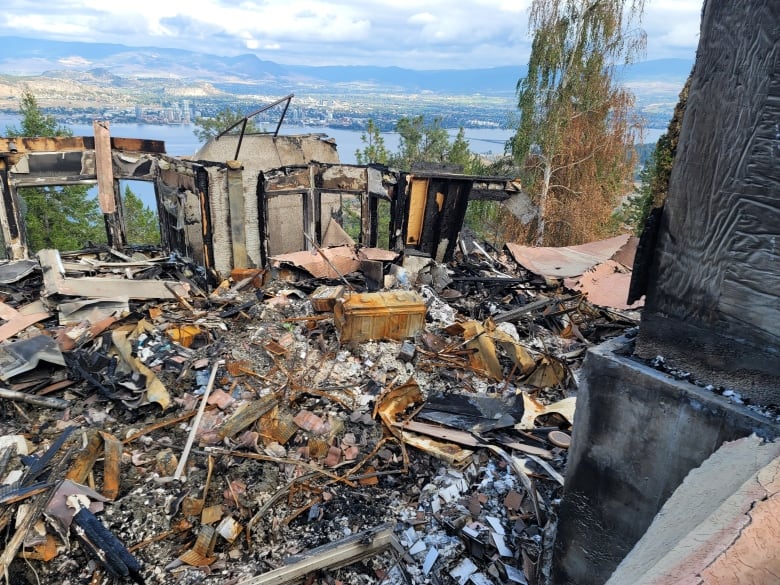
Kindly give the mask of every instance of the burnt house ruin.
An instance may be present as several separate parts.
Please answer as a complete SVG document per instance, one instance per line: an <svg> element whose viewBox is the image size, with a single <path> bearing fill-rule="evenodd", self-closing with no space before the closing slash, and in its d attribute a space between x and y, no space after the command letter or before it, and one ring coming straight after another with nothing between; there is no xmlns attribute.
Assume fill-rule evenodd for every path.
<svg viewBox="0 0 780 585"><path fill-rule="evenodd" d="M94 122L95 137L41 138L16 138L0 154L2 181L0 220L8 259L27 259L29 255L17 189L25 187L97 183L110 246L121 250L125 243L119 180L149 181L154 185L164 250L184 256L224 277L234 268L254 268L267 266L270 256L304 250L333 241L332 222L343 224L346 212L351 218L355 243L367 247L381 247L397 251L412 250L426 253L440 262L451 259L469 200L503 200L522 194L519 184L508 178L477 177L434 171L403 173L381 166L340 165L335 142L319 135L226 135L208 142L190 159L165 155L163 142L110 137L107 123ZM230 158L241 152L242 160Z"/></svg>
<svg viewBox="0 0 780 585"><path fill-rule="evenodd" d="M0 282L14 286L0 305L0 379L0 397L45 410L37 423L14 402L0 460L12 479L1 491L0 527L13 534L0 558L4 573L22 557L46 563L58 556L58 540L38 519L44 513L63 542L75 534L93 554L92 575L138 580L144 568L94 517L103 504L154 564L155 584L223 577L241 585L337 581L331 571L353 563L374 582L551 585L777 584L780 571L777 519L780 515L780 250L780 133L780 3L752 0L743 3L705 2L699 49L666 202L643 236L630 299L595 303L599 287L610 293L632 278L629 235L563 249L532 248L511 244L491 255L477 243L467 250L460 233L470 200L499 200L528 216L528 198L512 178L469 176L439 169L404 172L382 166L341 164L335 143L323 135L222 134L190 157L169 157L162 142L112 137L106 123L94 122L94 136L0 140L0 226L9 263L0 265ZM119 181L145 180L154 186L164 252L203 268L215 290L200 290L197 304L188 302L188 281L124 278L130 266L105 259L63 262L53 249L29 258L19 188L96 183L110 252L119 258L127 245ZM70 368L67 376L12 382L39 365ZM425 274L425 284L382 280L401 256L406 279ZM572 289L586 272L593 296ZM379 554L392 558L387 566L366 561ZM645 296L640 320L632 303ZM73 433L78 445L61 450ZM45 408L68 414L47 418ZM48 396L68 388L70 398ZM50 563L48 577L62 578Z"/></svg>

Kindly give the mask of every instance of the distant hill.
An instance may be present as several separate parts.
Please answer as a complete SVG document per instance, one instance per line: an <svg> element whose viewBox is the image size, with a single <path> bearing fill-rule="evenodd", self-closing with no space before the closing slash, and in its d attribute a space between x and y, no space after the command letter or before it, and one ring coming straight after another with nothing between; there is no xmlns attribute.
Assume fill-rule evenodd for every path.
<svg viewBox="0 0 780 585"><path fill-rule="evenodd" d="M513 95L517 81L524 73L524 67L501 67L459 70L413 70L395 67L350 66L335 66L321 67L284 65L261 59L252 54L226 57L191 51L150 47L130 47L118 44L52 41L0 35L0 71L12 76L38 76L44 74L60 77L70 77L77 73L89 74L105 82L121 84L121 78L177 79L192 82L266 84L270 87L279 86L290 87L326 84L371 90L452 94ZM663 80L685 82L692 65L692 61L667 59L640 63L628 67L623 74L627 82Z"/></svg>
<svg viewBox="0 0 780 585"><path fill-rule="evenodd" d="M671 80L686 80L691 72L693 65L693 61L686 59L659 59L635 63L625 68L623 72L623 78L628 81Z"/></svg>

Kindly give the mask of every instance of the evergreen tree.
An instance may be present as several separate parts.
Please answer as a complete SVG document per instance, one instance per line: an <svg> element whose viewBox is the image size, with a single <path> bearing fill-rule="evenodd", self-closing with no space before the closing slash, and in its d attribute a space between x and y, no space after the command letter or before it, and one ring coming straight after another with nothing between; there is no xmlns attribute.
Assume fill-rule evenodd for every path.
<svg viewBox="0 0 780 585"><path fill-rule="evenodd" d="M539 205L540 215L535 229L526 234L526 239L539 245L562 245L575 244L609 235L610 219L621 198L632 191L634 140L633 95L616 83L617 66L631 62L644 46L644 34L630 35L633 20L641 18L645 0L532 0L529 23L533 38L527 76L519 81L517 86L520 123L511 144L513 154L523 173L523 184Z"/></svg>
<svg viewBox="0 0 780 585"><path fill-rule="evenodd" d="M160 229L159 220L156 212L148 207L144 205L143 201L133 192L129 186L126 185L123 198L123 211L126 239L129 244L149 244L160 245Z"/></svg>
<svg viewBox="0 0 780 585"><path fill-rule="evenodd" d="M440 117L434 118L432 122L426 123L422 115L411 117L401 117L396 124L396 130L399 135L399 152L390 159L392 164L403 170L410 170L415 165L421 163L447 163L450 145L448 132L442 126Z"/></svg>
<svg viewBox="0 0 780 585"><path fill-rule="evenodd" d="M29 89L25 89L20 100L20 113L22 117L20 128L9 126L5 129L8 137L51 137L72 136L72 132L67 128L59 126L54 117L55 116L44 114L39 105L35 96Z"/></svg>
<svg viewBox="0 0 780 585"><path fill-rule="evenodd" d="M18 189L25 216L26 231L28 248L32 253L44 248L55 248L63 250L71 250L78 249L97 242L106 242L105 224L97 199L88 196L89 187L79 185L59 187L27 187ZM72 136L71 130L58 125L54 117L43 113L34 95L29 90L25 90L20 101L20 112L22 117L20 128L8 127L7 134L11 137L43 137Z"/></svg>
<svg viewBox="0 0 780 585"><path fill-rule="evenodd" d="M455 165L459 166L464 174L480 174L480 168L479 157L470 151L469 143L465 136L464 128L460 127L456 137L450 145L447 157L449 163Z"/></svg>
<svg viewBox="0 0 780 585"><path fill-rule="evenodd" d="M361 134L360 139L364 146L362 150L358 149L355 153L357 165L378 164L387 165L390 156L385 146L384 139L381 135L378 127L371 118L367 123L367 128L365 132Z"/></svg>

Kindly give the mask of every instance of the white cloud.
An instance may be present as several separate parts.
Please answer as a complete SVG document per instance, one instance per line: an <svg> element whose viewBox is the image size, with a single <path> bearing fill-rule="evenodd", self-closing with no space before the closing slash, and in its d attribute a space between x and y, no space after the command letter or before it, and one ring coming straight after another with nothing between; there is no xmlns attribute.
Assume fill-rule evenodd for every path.
<svg viewBox="0 0 780 585"><path fill-rule="evenodd" d="M393 65L416 68L467 68L500 65L522 65L527 61L530 42L527 32L527 10L532 0L427 0L422 4L417 0L241 0L136 0L122 4L100 0L61 0L57 3L7 0L0 18L3 34L126 44L133 46L162 46L231 55L252 51L264 58L263 52L273 51L273 59L284 63ZM663 57L695 57L702 0L648 0L643 26L648 34L647 59Z"/></svg>
<svg viewBox="0 0 780 585"><path fill-rule="evenodd" d="M410 24L428 24L436 21L436 17L429 12L423 12L414 14L407 19Z"/></svg>

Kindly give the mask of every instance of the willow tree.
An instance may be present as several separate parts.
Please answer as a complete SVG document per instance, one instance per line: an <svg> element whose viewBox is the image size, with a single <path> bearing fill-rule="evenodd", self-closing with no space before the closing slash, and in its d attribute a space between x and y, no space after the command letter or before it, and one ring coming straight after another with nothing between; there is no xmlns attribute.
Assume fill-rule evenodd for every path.
<svg viewBox="0 0 780 585"><path fill-rule="evenodd" d="M636 121L633 113L633 95L619 84L617 76L621 67L633 61L644 50L645 36L641 29L633 28L642 16L645 0L531 0L529 28L533 38L527 76L518 82L517 90L520 119L517 131L511 142L512 153L523 173L525 187L538 204L539 216L535 226L526 233L526 239L538 245L570 245L609 235L611 215L623 196L632 192L633 159Z"/></svg>

